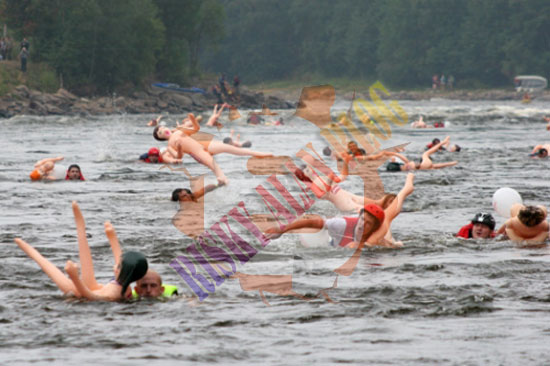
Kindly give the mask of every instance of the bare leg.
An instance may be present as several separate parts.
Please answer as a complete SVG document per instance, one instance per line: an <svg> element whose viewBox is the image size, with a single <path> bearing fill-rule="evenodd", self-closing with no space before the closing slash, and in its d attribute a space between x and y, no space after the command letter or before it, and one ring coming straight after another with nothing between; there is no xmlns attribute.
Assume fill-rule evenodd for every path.
<svg viewBox="0 0 550 366"><path fill-rule="evenodd" d="M356 203L352 198L352 194L340 188L336 193L329 192L323 197L332 202L337 209L341 211L358 211L364 207L364 205Z"/></svg>
<svg viewBox="0 0 550 366"><path fill-rule="evenodd" d="M120 246L116 233L112 225L108 220L104 225L105 229L105 232L110 244L113 254L115 261L115 266L117 266L120 262L120 260L122 252Z"/></svg>
<svg viewBox="0 0 550 366"><path fill-rule="evenodd" d="M455 161L451 161L453 162L438 163L432 164L431 169L439 169L456 165L459 162Z"/></svg>
<svg viewBox="0 0 550 366"><path fill-rule="evenodd" d="M62 271L45 258L35 249L29 244L19 238L16 238L15 241L20 248L32 259L38 264L41 268L52 280L59 288L65 294L69 293L73 293L79 297L79 293L73 283L69 278L64 275Z"/></svg>
<svg viewBox="0 0 550 366"><path fill-rule="evenodd" d="M77 203L73 200L72 206L75 219L79 249L79 253L81 269L82 278L87 287L92 290L102 288L96 281L94 271L91 253L88 242L87 243L85 224L84 219Z"/></svg>
<svg viewBox="0 0 550 366"><path fill-rule="evenodd" d="M260 152L245 148L241 148L231 145L223 143L219 141L211 141L208 146L208 152L213 155L223 153L227 153L240 156L268 157L274 155L270 153Z"/></svg>
<svg viewBox="0 0 550 366"><path fill-rule="evenodd" d="M211 154L202 149L202 144L201 148L196 150L192 152L188 152L196 161L206 166L212 170L216 176L220 184L226 184L229 182L223 172L215 161ZM222 144L228 146L232 145L223 144Z"/></svg>

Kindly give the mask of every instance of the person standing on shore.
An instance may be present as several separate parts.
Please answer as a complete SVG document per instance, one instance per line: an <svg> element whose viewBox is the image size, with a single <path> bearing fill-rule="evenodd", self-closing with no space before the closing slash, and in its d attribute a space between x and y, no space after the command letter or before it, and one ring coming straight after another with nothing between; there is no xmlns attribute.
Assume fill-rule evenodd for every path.
<svg viewBox="0 0 550 366"><path fill-rule="evenodd" d="M23 41L21 43L21 49L22 51L24 47L27 51L28 51L30 47L30 43L28 41L26 37L24 37Z"/></svg>
<svg viewBox="0 0 550 366"><path fill-rule="evenodd" d="M25 73L27 69L27 59L29 55L29 54L26 48L22 48L21 53L20 51L19 56L21 63L21 71Z"/></svg>

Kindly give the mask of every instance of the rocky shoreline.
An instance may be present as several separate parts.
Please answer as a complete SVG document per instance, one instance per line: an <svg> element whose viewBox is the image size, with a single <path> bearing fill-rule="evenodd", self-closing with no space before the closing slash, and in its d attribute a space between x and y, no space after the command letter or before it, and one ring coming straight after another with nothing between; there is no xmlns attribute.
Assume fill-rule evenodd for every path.
<svg viewBox="0 0 550 366"><path fill-rule="evenodd" d="M35 90L31 90L24 85L19 85L10 93L0 99L0 118L8 118L18 115L36 115L40 116L55 115L104 115L120 113L139 114L159 114L164 113L179 114L194 111L204 111L211 110L213 105L217 102L217 98L212 94L182 93L153 88L143 91L137 91L128 96L120 96L89 98L78 97L64 89L60 89L54 94L43 93ZM261 109L263 104L272 109L283 109L294 108L295 104L278 97L265 95L261 92L252 91L242 87L240 94L240 99L238 103L227 101L239 108L248 109Z"/></svg>
<svg viewBox="0 0 550 366"><path fill-rule="evenodd" d="M55 115L104 115L120 113L139 114L160 114L164 113L179 114L193 111L198 112L210 110L217 100L213 94L182 93L153 88L142 91L137 91L128 96L119 96L87 98L79 97L63 89L59 89L56 93L52 94L31 90L24 85L19 85L10 93L0 99L0 118L9 118L16 115L36 115L40 116ZM403 100L428 100L438 98L456 100L522 100L522 94L508 89L504 90L494 89L495 90L411 91L391 91L389 96L381 95L382 99ZM264 104L272 109L294 109L299 98L301 89L268 89L261 91L251 90L245 87L241 89L241 95L239 103L233 103L236 107L244 109L261 109ZM550 91L545 91L535 96L534 100L550 101ZM353 92L336 91L337 98L352 99ZM356 98L370 99L367 92L363 93L358 92Z"/></svg>

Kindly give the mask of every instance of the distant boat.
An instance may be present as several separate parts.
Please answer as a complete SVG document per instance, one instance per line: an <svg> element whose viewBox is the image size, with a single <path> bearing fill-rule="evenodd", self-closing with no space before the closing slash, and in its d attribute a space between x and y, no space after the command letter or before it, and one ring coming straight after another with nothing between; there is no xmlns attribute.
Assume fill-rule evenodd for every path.
<svg viewBox="0 0 550 366"><path fill-rule="evenodd" d="M543 77L539 76L529 75L522 76L517 76L514 78L514 82L516 89L516 91L521 92L532 92L541 91L547 87L547 79Z"/></svg>
<svg viewBox="0 0 550 366"><path fill-rule="evenodd" d="M178 85L179 84L169 83L153 83L152 86L157 88L174 91L178 92L195 93L206 94L206 90L197 87L183 88Z"/></svg>

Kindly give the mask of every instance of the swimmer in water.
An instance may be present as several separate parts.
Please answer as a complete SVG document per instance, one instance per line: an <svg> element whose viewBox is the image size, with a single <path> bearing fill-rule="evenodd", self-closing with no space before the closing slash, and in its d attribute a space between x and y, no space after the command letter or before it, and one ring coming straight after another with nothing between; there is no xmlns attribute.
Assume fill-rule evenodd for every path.
<svg viewBox="0 0 550 366"><path fill-rule="evenodd" d="M439 169L456 165L459 162L455 161L443 163L432 163L430 156L434 153L438 151L442 145L450 141L450 137L448 135L443 141L433 146L429 149L423 153L421 162L417 163L410 161L405 157L399 153L393 152L386 152L390 155L397 157L402 160L405 164L394 162L388 163L387 167L387 171L398 171L421 170L426 170Z"/></svg>
<svg viewBox="0 0 550 366"><path fill-rule="evenodd" d="M85 180L82 174L80 167L76 164L73 164L68 167L66 175L65 180L78 180L83 181Z"/></svg>
<svg viewBox="0 0 550 366"><path fill-rule="evenodd" d="M533 149L529 156L533 158L546 158L548 157L548 153L550 150L550 144L546 144L542 145L536 145Z"/></svg>
<svg viewBox="0 0 550 366"><path fill-rule="evenodd" d="M494 230L496 224L495 220L491 214L482 212L476 214L469 224L462 227L456 235L458 237L468 239L481 239L494 238L496 234Z"/></svg>
<svg viewBox="0 0 550 366"><path fill-rule="evenodd" d="M147 126L154 127L158 125L163 117L164 116L160 115L156 118L152 119L148 122Z"/></svg>
<svg viewBox="0 0 550 366"><path fill-rule="evenodd" d="M189 154L198 162L211 169L216 176L220 184L227 184L228 181L222 170L221 170L211 154L205 150L202 144L190 137L180 129L171 130L164 126L156 126L153 132L154 138L160 141L168 140L167 152L175 159L181 159L185 153ZM166 156L162 158L166 161Z"/></svg>
<svg viewBox="0 0 550 366"><path fill-rule="evenodd" d="M56 180L57 178L53 175L53 171L55 166L55 163L64 159L63 155L55 158L46 158L39 161L34 165L34 170L30 173L30 177L32 181L45 180Z"/></svg>
<svg viewBox="0 0 550 366"><path fill-rule="evenodd" d="M510 210L511 216L497 232L497 234L505 234L508 238L517 243L530 245L535 244L543 244L548 238L549 225L546 219L547 215L547 209L543 206L525 206L521 204L514 204Z"/></svg>
<svg viewBox="0 0 550 366"><path fill-rule="evenodd" d="M230 136L223 139L223 142L237 147L242 147L246 148L251 147L252 143L250 141L246 141L242 143L240 141L240 134L237 134L236 138L235 136L234 138L234 132L233 128L230 132Z"/></svg>
<svg viewBox="0 0 550 366"><path fill-rule="evenodd" d="M205 151L211 154L212 156L217 154L224 153L240 156L269 157L274 155L270 153L256 151L245 148L242 148L227 144L225 144L221 141L213 140L210 135L198 134L200 127L193 116L190 112L189 118L192 123L192 127L178 127L173 131L180 131L184 134L194 139L202 145ZM167 131L166 127L162 126L155 128L155 132L162 130ZM155 138L160 139L156 136L163 136L163 134L158 134L154 133ZM173 156L177 158L182 158L179 156Z"/></svg>
<svg viewBox="0 0 550 366"><path fill-rule="evenodd" d="M549 132L550 130L550 117L546 117L546 116L542 118L547 122L547 124L546 128Z"/></svg>
<svg viewBox="0 0 550 366"><path fill-rule="evenodd" d="M114 269L115 279L104 285L97 283L95 277L90 249L86 238L85 223L81 212L76 202L72 204L77 230L82 279L79 275L78 265L69 260L64 268L69 277L65 276L63 272L45 258L29 244L19 238L14 239L17 244L30 258L34 260L59 288L65 294L71 294L77 297L97 301L116 301L128 298L131 294L129 284L141 278L146 274L148 267L147 260L142 253L130 251L122 254L116 234L110 222L105 222L105 231L110 243L115 259L115 265Z"/></svg>
<svg viewBox="0 0 550 366"><path fill-rule="evenodd" d="M164 161L162 157L158 148L154 147L152 149L151 147L147 153L143 154L139 157L140 161L142 161L146 163L164 163Z"/></svg>
<svg viewBox="0 0 550 366"><path fill-rule="evenodd" d="M136 285L132 294L132 298L156 298L162 296L168 297L171 296L178 296L177 286L163 285L161 276L155 271L150 268L145 275L145 276L138 280L137 279Z"/></svg>
<svg viewBox="0 0 550 366"><path fill-rule="evenodd" d="M212 184L204 186L204 182L203 178L198 178L200 179L191 182L195 187L192 192L190 189L182 188L175 189L172 193L171 200L180 203L180 207L178 211L172 219L172 223L178 230L191 237L196 237L200 235L204 232L204 197L206 193L211 192L220 186ZM198 188L198 186L203 186L202 188Z"/></svg>

